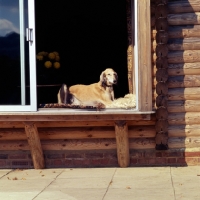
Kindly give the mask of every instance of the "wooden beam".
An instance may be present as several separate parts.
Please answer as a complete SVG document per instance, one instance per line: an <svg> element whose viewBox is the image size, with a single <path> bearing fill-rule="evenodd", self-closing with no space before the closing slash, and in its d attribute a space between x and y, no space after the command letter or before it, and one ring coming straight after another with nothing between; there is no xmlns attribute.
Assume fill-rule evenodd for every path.
<svg viewBox="0 0 200 200"><path fill-rule="evenodd" d="M28 142L28 143L30 147L33 163L35 169L43 169L45 166L44 162L44 158L41 144L36 125L32 122L25 122L25 130Z"/></svg>
<svg viewBox="0 0 200 200"><path fill-rule="evenodd" d="M138 81L139 85L138 92L138 107L140 111L151 111L152 109L152 78L151 73L152 75L151 66L151 20L150 5L150 1L144 0L139 0L138 3L138 55Z"/></svg>
<svg viewBox="0 0 200 200"><path fill-rule="evenodd" d="M116 141L117 149L118 163L120 167L128 167L130 163L129 146L128 129L127 123L124 121L119 121L115 123L115 129Z"/></svg>
<svg viewBox="0 0 200 200"><path fill-rule="evenodd" d="M31 113L33 112L27 113L28 112L24 113L23 112L19 114L8 112L10 113L4 112L0 113L0 121L38 121L36 122L43 121L93 121L97 121L124 120L129 120L127 121L134 120L150 120L151 116L151 115L150 111L149 114L135 113L130 111L124 110L126 111L120 111L123 113L119 114L116 110L116 114L114 111L112 114L101 114L97 112L97 114L91 112L74 113L70 112L64 112L64 114L62 114L56 110L53 112L37 112ZM122 112L126 112L126 114L124 113ZM151 109L152 111L152 106Z"/></svg>
<svg viewBox="0 0 200 200"><path fill-rule="evenodd" d="M169 14L167 20L168 18L168 24L171 25L195 25L200 24L200 12L191 12L193 13L189 13L173 14Z"/></svg>

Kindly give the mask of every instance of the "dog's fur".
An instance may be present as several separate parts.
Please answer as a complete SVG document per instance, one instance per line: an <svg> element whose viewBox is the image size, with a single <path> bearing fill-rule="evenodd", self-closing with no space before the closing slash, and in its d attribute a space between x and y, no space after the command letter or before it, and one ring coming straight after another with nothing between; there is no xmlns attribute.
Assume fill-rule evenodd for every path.
<svg viewBox="0 0 200 200"><path fill-rule="evenodd" d="M117 82L118 78L117 74L113 69L109 68L106 69L106 70L101 73L99 82L88 85L76 85L69 87L69 90L65 84L62 85L57 95L59 104L65 103L75 105L89 106L100 107L107 107L105 106L111 104L114 99L114 94L113 85L118 83Z"/></svg>

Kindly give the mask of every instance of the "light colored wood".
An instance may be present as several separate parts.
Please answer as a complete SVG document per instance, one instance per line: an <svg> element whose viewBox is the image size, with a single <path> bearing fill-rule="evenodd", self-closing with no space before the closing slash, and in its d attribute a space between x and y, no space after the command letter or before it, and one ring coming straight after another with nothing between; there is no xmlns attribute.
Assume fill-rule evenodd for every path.
<svg viewBox="0 0 200 200"><path fill-rule="evenodd" d="M128 167L130 163L129 145L128 128L127 123L124 121L119 121L115 123L115 133L116 139L117 151L118 163L120 167Z"/></svg>
<svg viewBox="0 0 200 200"><path fill-rule="evenodd" d="M187 88L177 88L169 89L168 92L168 100L200 100L200 88L198 87L191 87Z"/></svg>
<svg viewBox="0 0 200 200"><path fill-rule="evenodd" d="M104 150L115 149L116 151L116 140L114 139L85 139L81 140L47 140L41 141L41 143L43 151L48 150L84 150ZM129 139L129 145L130 149L136 150L139 149L155 149L155 138L139 138L135 139ZM19 150L30 150L29 146L27 141L23 140L21 141L1 141L0 144L0 150L5 151L14 150L12 151Z"/></svg>
<svg viewBox="0 0 200 200"><path fill-rule="evenodd" d="M34 167L36 169L43 169L45 167L44 160L43 151L41 146L40 139L38 133L37 128L35 124L31 122L27 123L26 121L25 126L25 132L27 137L28 143L29 144L32 158Z"/></svg>
<svg viewBox="0 0 200 200"><path fill-rule="evenodd" d="M139 35L138 42L138 72L138 81L139 85L138 98L138 107L140 111L148 111L152 110L152 89L151 82L152 84L151 73L152 75L151 66L151 29L150 25L151 23L150 19L153 19L149 16L151 16L150 11L150 1L143 0L139 0L141 1L138 1L138 31Z"/></svg>
<svg viewBox="0 0 200 200"><path fill-rule="evenodd" d="M0 121L92 121L96 120L96 121L125 120L149 120L150 118L150 114L140 114L129 111L123 111L127 113L125 114L116 114L112 113L114 114L97 114L91 113L90 115L83 112L82 114L72 114L67 113L63 114L62 113L58 111L54 113L48 112L44 114L38 113L40 112L28 113L29 112L17 114L15 113L11 113L3 112L5 113L0 113ZM149 111L149 113L151 112L153 111Z"/></svg>
<svg viewBox="0 0 200 200"><path fill-rule="evenodd" d="M79 127L59 128L55 127L49 128L38 128L38 132L39 134L40 140L45 140L52 139L50 140L63 139L81 139L96 138L100 139L101 138L115 138L115 133L114 126L112 127ZM129 138L142 138L155 137L155 129L154 125L146 125L141 126L129 126L128 129ZM5 128L7 129L0 129L0 141L9 140L26 140L26 137L24 129L20 128L14 128L16 129L9 128Z"/></svg>
<svg viewBox="0 0 200 200"><path fill-rule="evenodd" d="M179 13L187 13L198 12L200 11L200 7L199 0L188 0L186 1L182 1L168 2L168 9L169 13L174 13L172 14Z"/></svg>
<svg viewBox="0 0 200 200"><path fill-rule="evenodd" d="M193 25L200 24L200 12L191 12L193 13L189 13L173 14L169 14L167 20L168 18L168 24L171 25Z"/></svg>
<svg viewBox="0 0 200 200"><path fill-rule="evenodd" d="M171 137L200 137L200 124L196 124L190 125L186 124L188 125L181 125L169 126L168 129L168 136Z"/></svg>
<svg viewBox="0 0 200 200"><path fill-rule="evenodd" d="M113 126L114 128L114 121L37 121L35 123L38 128L45 127L84 127L88 127L105 126ZM0 121L0 128L24 128L24 126L23 122L11 121ZM131 120L132 121L127 121L127 123L129 126L133 126L150 125L154 125L155 123L155 119L151 119L149 120L144 120L146 121L141 120L137 121Z"/></svg>
<svg viewBox="0 0 200 200"><path fill-rule="evenodd" d="M177 148L200 148L200 137L179 137L175 138L169 138L168 140L168 144L170 149Z"/></svg>
<svg viewBox="0 0 200 200"><path fill-rule="evenodd" d="M168 119L169 125L185 125L200 124L200 113L198 112L187 112L185 113L169 113L168 115Z"/></svg>
<svg viewBox="0 0 200 200"><path fill-rule="evenodd" d="M186 50L184 51L169 51L168 56L168 63L191 63L200 62L200 50Z"/></svg>
<svg viewBox="0 0 200 200"><path fill-rule="evenodd" d="M177 112L200 112L200 100L187 100L183 101L168 101L168 108L167 106L168 112L172 113Z"/></svg>
<svg viewBox="0 0 200 200"><path fill-rule="evenodd" d="M189 37L191 38L186 38L182 39L182 38L169 39L168 41L168 45L167 45L169 50L172 51L189 50L199 50L200 48L200 39L195 37Z"/></svg>
<svg viewBox="0 0 200 200"><path fill-rule="evenodd" d="M200 37L200 25L186 25L182 26L178 25L180 26L170 26L168 31L169 37L170 38L183 38L196 37ZM154 36L155 32L155 30L153 33Z"/></svg>
<svg viewBox="0 0 200 200"><path fill-rule="evenodd" d="M183 76L169 76L168 79L167 84L169 89L170 88L180 88L184 87L182 88L195 87L199 87L200 85L200 75L185 75Z"/></svg>
<svg viewBox="0 0 200 200"><path fill-rule="evenodd" d="M171 76L189 75L200 75L200 62L196 62L198 63L185 63L169 64L168 67L168 74Z"/></svg>

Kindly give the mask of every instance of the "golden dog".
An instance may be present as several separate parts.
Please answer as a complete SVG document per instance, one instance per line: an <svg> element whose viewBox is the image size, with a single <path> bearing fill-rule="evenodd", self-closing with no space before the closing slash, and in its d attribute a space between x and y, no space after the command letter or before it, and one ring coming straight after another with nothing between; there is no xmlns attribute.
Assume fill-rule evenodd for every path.
<svg viewBox="0 0 200 200"><path fill-rule="evenodd" d="M60 89L57 96L58 98L58 102L59 104L66 103L74 105L88 106L101 107L107 107L105 106L111 104L114 99L114 94L113 85L118 83L117 82L118 78L117 74L113 69L109 68L106 69L106 70L101 73L99 82L88 85L76 85L69 87L69 90L66 85L67 84L63 84Z"/></svg>

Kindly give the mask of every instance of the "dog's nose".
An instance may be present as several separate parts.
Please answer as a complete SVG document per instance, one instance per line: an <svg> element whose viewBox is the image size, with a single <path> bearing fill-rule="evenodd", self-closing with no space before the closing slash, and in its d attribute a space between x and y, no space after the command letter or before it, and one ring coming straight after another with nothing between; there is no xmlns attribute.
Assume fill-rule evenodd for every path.
<svg viewBox="0 0 200 200"><path fill-rule="evenodd" d="M115 81L114 79L113 83L117 83L116 79Z"/></svg>

